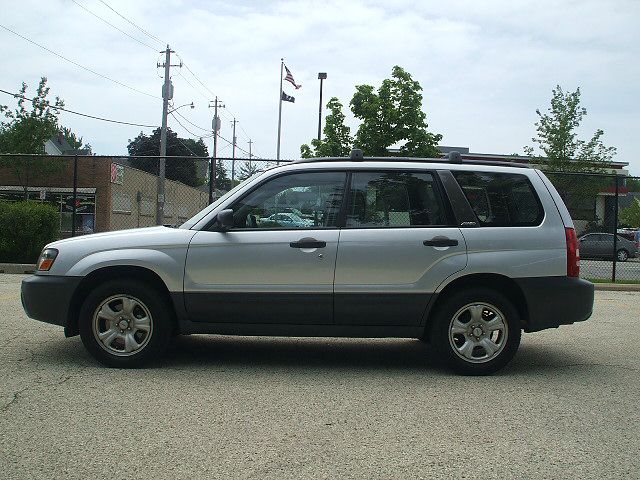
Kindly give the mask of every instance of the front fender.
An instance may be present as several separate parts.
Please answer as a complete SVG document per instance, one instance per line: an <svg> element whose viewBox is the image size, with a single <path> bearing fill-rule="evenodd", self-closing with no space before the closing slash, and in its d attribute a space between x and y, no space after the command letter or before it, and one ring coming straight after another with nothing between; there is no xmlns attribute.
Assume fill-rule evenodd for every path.
<svg viewBox="0 0 640 480"><path fill-rule="evenodd" d="M164 282L170 292L181 292L183 288L183 278L186 253L186 246L165 251L151 249L137 248L101 251L85 256L76 263L67 271L66 275L82 277L102 268L116 266L134 266L146 268L157 274Z"/></svg>

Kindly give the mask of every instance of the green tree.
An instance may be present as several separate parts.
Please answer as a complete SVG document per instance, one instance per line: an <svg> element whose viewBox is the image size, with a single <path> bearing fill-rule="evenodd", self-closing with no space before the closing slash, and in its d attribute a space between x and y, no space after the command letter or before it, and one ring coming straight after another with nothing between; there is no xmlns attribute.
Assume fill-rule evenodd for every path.
<svg viewBox="0 0 640 480"><path fill-rule="evenodd" d="M350 133L350 128L344 124L345 116L342 111L343 106L337 97L332 97L328 102L326 106L330 113L326 116L323 140L313 139L310 146L304 143L300 148L302 158L323 157L341 157L348 156L351 150L353 143L353 139Z"/></svg>
<svg viewBox="0 0 640 480"><path fill-rule="evenodd" d="M427 130L426 115L422 110L422 87L405 70L398 66L393 66L391 79L385 79L376 94L372 85L356 85L356 91L350 103L353 114L362 121L355 136L355 145L363 150L365 155L374 156L389 156L388 148L398 144L400 156L419 157L437 157L440 153L436 146L443 136L431 133Z"/></svg>
<svg viewBox="0 0 640 480"><path fill-rule="evenodd" d="M634 192L640 192L640 179L636 178L627 178L626 181L626 185L629 191Z"/></svg>
<svg viewBox="0 0 640 480"><path fill-rule="evenodd" d="M215 189L218 190L228 191L232 188L231 184L231 180L228 176L227 170L222 159L218 159L216 162L215 177Z"/></svg>
<svg viewBox="0 0 640 480"><path fill-rule="evenodd" d="M636 228L640 227L640 201L634 199L633 204L620 212L620 220L621 224L626 225L632 228Z"/></svg>
<svg viewBox="0 0 640 480"><path fill-rule="evenodd" d="M530 156L534 157L535 161L550 171L585 172L603 172L617 151L614 147L607 147L602 143L603 130L598 129L588 141L578 139L576 130L580 125L588 110L580 104L580 87L573 92L565 92L558 84L552 91L551 103L547 113L543 113L537 108L538 121L535 123L537 136L532 138L533 143L538 145L541 155L536 155L534 147L528 146L524 147L525 153Z"/></svg>
<svg viewBox="0 0 640 480"><path fill-rule="evenodd" d="M260 171L257 164L250 159L245 160L247 161L242 161L242 164L240 168L239 177L240 180L243 181L253 176Z"/></svg>
<svg viewBox="0 0 640 480"><path fill-rule="evenodd" d="M56 135L58 131L58 119L59 111L56 107L64 107L64 102L56 96L54 104L47 98L50 90L46 85L47 81L46 77L42 77L39 83L35 97L30 100L26 97L27 85L23 82L20 89L16 109L12 111L7 105L0 105L0 111L8 119L0 124L0 153L21 154L45 154L44 147L47 140ZM64 164L57 159L44 156L40 157L26 156L22 157L14 156L0 157L0 167L5 167L12 173L23 187L27 199L28 186L31 180L60 170Z"/></svg>
<svg viewBox="0 0 640 480"><path fill-rule="evenodd" d="M565 172L548 174L575 219L589 220L595 228L600 228L597 218L586 218L585 213L595 211L595 203L599 193L613 185L611 178L600 176L574 175L577 173L588 173L593 174L604 173L617 150L612 147L606 147L602 141L603 131L598 129L588 141L578 139L577 130L588 111L581 105L580 100L581 93L579 87L573 92L566 92L558 85L552 91L550 106L544 114L537 108L538 120L535 124L536 136L531 139L538 146L539 154L530 146L524 147L525 154L531 157L533 162L550 172Z"/></svg>
<svg viewBox="0 0 640 480"><path fill-rule="evenodd" d="M171 129L167 129L167 144L166 151L168 157L184 157L182 158L166 158L165 173L167 179L178 181L191 186L197 186L203 184L206 173L205 167L208 163L205 159L195 160L187 157L208 157L208 150L202 139L197 140L181 138ZM148 172L157 175L159 162L158 158L139 158L143 157L159 157L161 129L157 128L148 136L141 132L135 139L129 141L127 148L129 153L132 157L132 166ZM203 168L198 168L199 164Z"/></svg>
<svg viewBox="0 0 640 480"><path fill-rule="evenodd" d="M87 154L92 155L92 149L91 145L83 143L83 138L75 134L70 128L66 127L62 127L61 131L64 137L64 138L71 147L77 150L87 150Z"/></svg>

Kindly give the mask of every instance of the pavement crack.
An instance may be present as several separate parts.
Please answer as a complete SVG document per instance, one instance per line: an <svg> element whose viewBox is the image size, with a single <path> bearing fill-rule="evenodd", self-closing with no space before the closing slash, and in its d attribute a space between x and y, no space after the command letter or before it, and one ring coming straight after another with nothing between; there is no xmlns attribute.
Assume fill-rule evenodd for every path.
<svg viewBox="0 0 640 480"><path fill-rule="evenodd" d="M26 386L18 391L13 393L11 400L0 408L0 412L3 413L7 411L12 405L16 403L22 394L23 393L28 390L31 386Z"/></svg>

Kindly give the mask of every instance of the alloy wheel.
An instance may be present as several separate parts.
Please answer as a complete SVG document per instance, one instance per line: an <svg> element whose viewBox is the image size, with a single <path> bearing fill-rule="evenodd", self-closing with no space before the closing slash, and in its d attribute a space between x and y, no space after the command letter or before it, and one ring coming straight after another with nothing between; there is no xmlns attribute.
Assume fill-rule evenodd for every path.
<svg viewBox="0 0 640 480"><path fill-rule="evenodd" d="M449 324L448 336L450 345L457 356L470 363L482 363L489 362L500 354L507 343L508 329L507 322L504 316L498 308L488 303L476 302L465 305L454 314Z"/></svg>
<svg viewBox="0 0 640 480"><path fill-rule="evenodd" d="M153 320L148 308L143 302L136 298L128 295L121 294L112 296L103 301L94 312L92 323L93 334L99 346L111 354L117 356L130 356L139 352L148 344L153 332Z"/></svg>

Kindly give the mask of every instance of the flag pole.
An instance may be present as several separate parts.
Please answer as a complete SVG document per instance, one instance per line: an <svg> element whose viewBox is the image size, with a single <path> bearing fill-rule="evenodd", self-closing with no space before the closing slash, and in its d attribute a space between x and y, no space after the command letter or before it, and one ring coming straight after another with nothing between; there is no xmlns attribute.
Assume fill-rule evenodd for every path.
<svg viewBox="0 0 640 480"><path fill-rule="evenodd" d="M281 127L282 105L282 95L283 89L282 85L283 79L283 58L281 58L280 82L279 99L279 112L278 123L277 146L277 157L276 155L277 164L279 164L280 156Z"/></svg>

